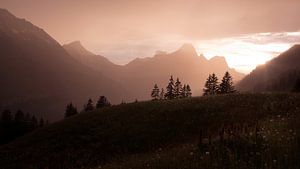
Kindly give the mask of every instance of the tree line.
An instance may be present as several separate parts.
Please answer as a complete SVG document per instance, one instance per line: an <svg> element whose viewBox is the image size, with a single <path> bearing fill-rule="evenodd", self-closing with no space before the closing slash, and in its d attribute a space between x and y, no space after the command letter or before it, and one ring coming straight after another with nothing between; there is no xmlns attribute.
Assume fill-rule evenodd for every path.
<svg viewBox="0 0 300 169"><path fill-rule="evenodd" d="M32 115L28 113L25 114L23 111L19 110L15 113L13 114L9 109L8 111L7 109L2 112L0 122L0 135L1 139L0 140L0 144L4 144L9 142L16 138L21 136L36 129L37 128L42 127L46 124L48 124L48 121L45 121L42 117L38 120L35 115Z"/></svg>
<svg viewBox="0 0 300 169"><path fill-rule="evenodd" d="M206 96L210 95L227 94L235 93L237 92L233 84L233 79L229 72L226 72L222 79L221 83L218 82L218 78L214 73L209 75L209 76L206 81L203 91L203 95Z"/></svg>
<svg viewBox="0 0 300 169"><path fill-rule="evenodd" d="M151 96L153 100L167 100L187 98L193 97L192 96L191 88L189 84L184 84L183 86L181 82L178 77L175 82L172 75L169 80L169 82L165 89L163 88L160 90L157 84L155 84L151 92ZM234 88L233 83L233 79L229 73L230 72L226 72L222 79L221 83L218 82L218 78L217 77L214 73L209 75L205 84L205 86L203 90L204 94L202 95L206 96L209 95L224 94L235 93L236 91ZM84 106L82 111L80 112L88 112L92 111L96 109L100 109L105 107L109 107L112 105L111 104L106 97L107 96L100 96L95 107L92 99L89 99L85 105ZM66 106L65 114L65 118L67 118L74 115L79 114L79 112L72 102ZM123 100L121 104L126 104Z"/></svg>
<svg viewBox="0 0 300 169"><path fill-rule="evenodd" d="M160 90L157 84L155 84L153 90L152 88L151 96L153 100L162 100L169 99L167 100L176 99L187 98L192 96L190 85L186 84L182 85L178 77L175 83L172 75L169 80L169 82L166 88L166 93L163 87L161 90Z"/></svg>
<svg viewBox="0 0 300 169"><path fill-rule="evenodd" d="M169 82L166 88L166 93L163 87L161 90L160 90L157 84L155 84L152 90L151 95L152 100L162 100L167 99L169 100L174 99L187 98L192 96L190 85L186 84L182 85L178 77L175 83L172 75L169 80ZM209 74L209 76L206 81L205 84L203 91L203 96L213 95L226 94L236 93L237 92L233 84L233 79L227 70L222 79L221 83L219 83L218 78L215 73Z"/></svg>
<svg viewBox="0 0 300 169"><path fill-rule="evenodd" d="M111 104L107 98L105 97L107 96L100 96L96 104L96 106L94 106L93 100L90 98L84 106L82 111L80 112L88 112L92 111L96 109L100 109L106 107L110 107L111 105ZM74 115L79 114L79 113L77 109L73 104L72 102L66 106L65 114L65 118L67 118Z"/></svg>

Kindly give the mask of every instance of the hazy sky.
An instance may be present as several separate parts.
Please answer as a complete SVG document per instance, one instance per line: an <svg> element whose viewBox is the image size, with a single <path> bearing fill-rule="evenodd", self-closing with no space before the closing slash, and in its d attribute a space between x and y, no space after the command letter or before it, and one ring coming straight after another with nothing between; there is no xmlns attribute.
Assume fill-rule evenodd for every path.
<svg viewBox="0 0 300 169"><path fill-rule="evenodd" d="M210 57L214 54L224 55L231 66L248 73L256 64L264 62L279 52L286 49L295 43L300 43L300 9L300 0L0 0L0 8L6 8L18 17L25 18L46 31L62 44L77 40L81 41L84 46L95 53L104 55L116 63L124 64L136 57L148 57L153 55L156 50L172 51L179 47L182 43L189 42L194 44L199 53L203 53ZM253 64L246 61L252 59ZM266 44L267 51L263 50ZM249 52L245 56L245 51ZM253 50L253 55L250 54Z"/></svg>

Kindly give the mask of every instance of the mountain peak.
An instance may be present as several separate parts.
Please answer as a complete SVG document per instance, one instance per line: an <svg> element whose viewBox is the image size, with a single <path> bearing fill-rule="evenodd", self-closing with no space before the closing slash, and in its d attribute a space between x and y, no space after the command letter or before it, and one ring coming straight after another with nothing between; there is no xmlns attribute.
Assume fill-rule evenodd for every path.
<svg viewBox="0 0 300 169"><path fill-rule="evenodd" d="M215 56L213 57L208 61L214 64L218 64L216 65L227 67L228 65L226 60L225 57L221 56Z"/></svg>
<svg viewBox="0 0 300 169"><path fill-rule="evenodd" d="M15 22L16 17L11 13L7 10L5 9L0 8L0 23L3 25L0 25L0 26L5 27L8 21L9 22Z"/></svg>
<svg viewBox="0 0 300 169"><path fill-rule="evenodd" d="M196 56L198 55L196 51L196 50L192 44L186 43L182 45L179 50L176 51L176 53L181 55L184 56Z"/></svg>
<svg viewBox="0 0 300 169"><path fill-rule="evenodd" d="M68 44L65 45L68 46L79 48L84 48L81 43L80 41L76 41L72 42Z"/></svg>
<svg viewBox="0 0 300 169"><path fill-rule="evenodd" d="M210 61L215 61L226 62L226 61L225 57L221 56L215 56L211 58Z"/></svg>
<svg viewBox="0 0 300 169"><path fill-rule="evenodd" d="M95 68L95 70L97 70L99 69L94 67L97 67L97 63L102 65L101 66L102 68L103 64L115 65L106 58L100 55L97 55L89 51L82 45L80 41L75 41L68 44L63 45L63 48L72 56L77 60L86 65L90 67Z"/></svg>
<svg viewBox="0 0 300 169"><path fill-rule="evenodd" d="M83 55L96 55L86 49L82 44L80 41L75 41L73 42L72 42L68 44L63 45L63 47L69 51L73 51L79 53Z"/></svg>
<svg viewBox="0 0 300 169"><path fill-rule="evenodd" d="M0 8L0 15L9 15L13 16L8 10Z"/></svg>
<svg viewBox="0 0 300 169"><path fill-rule="evenodd" d="M179 50L182 51L196 51L196 50L193 45L189 43L184 43L186 44L183 44Z"/></svg>

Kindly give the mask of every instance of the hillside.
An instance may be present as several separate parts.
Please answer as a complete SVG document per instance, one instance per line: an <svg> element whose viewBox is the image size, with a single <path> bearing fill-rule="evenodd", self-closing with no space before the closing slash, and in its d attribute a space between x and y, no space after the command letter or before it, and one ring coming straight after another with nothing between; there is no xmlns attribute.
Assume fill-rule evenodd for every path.
<svg viewBox="0 0 300 169"><path fill-rule="evenodd" d="M239 83L237 86L238 90L245 91L259 92L266 91L300 91L300 45L295 45L285 52L268 62L264 65L258 67L254 70L241 81Z"/></svg>
<svg viewBox="0 0 300 169"><path fill-rule="evenodd" d="M64 48L43 30L24 19L20 19L14 16L6 10L0 9L0 82L1 86L0 91L0 111L6 108L14 110L19 108L27 112L35 113L39 116L52 120L57 120L62 118L66 104L72 101L81 107L84 102L89 98L99 97L99 95L106 95L113 103L119 103L126 96L128 96L119 84L108 78L102 74L78 62L66 52Z"/></svg>
<svg viewBox="0 0 300 169"><path fill-rule="evenodd" d="M298 122L300 118L299 113L300 95L296 94L241 94L210 97L202 97L189 99L165 101L158 102L154 101L125 104L111 107L88 113L84 113L39 129L0 148L0 166L5 169L16 168L47 168L51 169L70 168L103 168L107 169L114 168L142 168L163 169L170 168L174 169L215 168L290 168L295 169L300 167L299 158L299 137L300 127Z"/></svg>
<svg viewBox="0 0 300 169"><path fill-rule="evenodd" d="M123 85L133 96L139 100L147 100L151 98L149 94L155 83L161 88L165 88L171 75L176 78L177 77L184 83L189 84L192 88L193 95L201 95L203 86L208 75L214 72L221 78L227 70L232 74L235 82L241 80L244 75L235 71L234 69L229 68L224 57L215 57L209 60L207 60L202 54L199 57L194 47L190 44L185 44L179 49L170 53L161 52L150 58L138 58L123 66L114 64L107 60L105 57L93 54L85 49L78 41L70 44L64 45L64 47L68 53L80 62L109 77Z"/></svg>

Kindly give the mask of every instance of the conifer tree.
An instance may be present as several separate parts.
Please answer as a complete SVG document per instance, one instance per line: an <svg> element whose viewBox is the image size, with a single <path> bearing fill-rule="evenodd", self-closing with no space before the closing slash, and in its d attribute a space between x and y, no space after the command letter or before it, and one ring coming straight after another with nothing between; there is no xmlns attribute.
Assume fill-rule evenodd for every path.
<svg viewBox="0 0 300 169"><path fill-rule="evenodd" d="M217 76L213 73L212 76L212 95L214 95L218 93L219 89L219 84Z"/></svg>
<svg viewBox="0 0 300 169"><path fill-rule="evenodd" d="M159 96L160 92L158 87L157 84L155 84L153 89L151 93L151 98L152 96L153 100L158 100L159 98Z"/></svg>
<svg viewBox="0 0 300 169"><path fill-rule="evenodd" d="M4 110L2 113L1 117L1 121L0 121L2 126L7 127L9 127L12 123L12 119L13 119L11 111L7 110Z"/></svg>
<svg viewBox="0 0 300 169"><path fill-rule="evenodd" d="M222 94L228 94L236 92L236 90L234 88L233 84L233 80L230 74L228 73L230 72L226 72L223 78L219 88L219 93Z"/></svg>
<svg viewBox="0 0 300 169"><path fill-rule="evenodd" d="M187 85L186 88L186 97L192 97L192 94L191 89L189 85Z"/></svg>
<svg viewBox="0 0 300 169"><path fill-rule="evenodd" d="M38 126L38 122L34 114L31 119L31 121L33 129L37 127Z"/></svg>
<svg viewBox="0 0 300 169"><path fill-rule="evenodd" d="M187 86L185 83L182 89L181 96L182 98L186 98L187 96Z"/></svg>
<svg viewBox="0 0 300 169"><path fill-rule="evenodd" d="M26 129L25 124L25 114L20 110L19 110L15 113L14 128L14 134L15 136L19 136L24 134Z"/></svg>
<svg viewBox="0 0 300 169"><path fill-rule="evenodd" d="M214 95L218 94L219 90L218 81L218 79L214 73L210 75L209 76L205 84L205 88L203 90L204 94L202 95Z"/></svg>
<svg viewBox="0 0 300 169"><path fill-rule="evenodd" d="M19 124L24 122L25 121L25 117L24 113L20 110L18 110L15 115L15 122Z"/></svg>
<svg viewBox="0 0 300 169"><path fill-rule="evenodd" d="M166 88L167 92L166 90L165 97L167 99L174 99L174 81L172 75L171 78L170 78L168 86Z"/></svg>
<svg viewBox="0 0 300 169"><path fill-rule="evenodd" d="M92 99L89 99L87 104L85 106L84 111L86 112L95 110L94 109L94 107Z"/></svg>
<svg viewBox="0 0 300 169"><path fill-rule="evenodd" d="M206 81L205 84L203 91L203 95L205 96L210 94L211 92L211 87L212 85L211 84L212 78L210 73L209 76Z"/></svg>
<svg viewBox="0 0 300 169"><path fill-rule="evenodd" d="M164 100L165 96L164 88L161 89L161 90L159 99L162 100Z"/></svg>
<svg viewBox="0 0 300 169"><path fill-rule="evenodd" d="M71 102L69 105L68 103L65 113L65 118L78 114L77 108L74 106L73 105Z"/></svg>
<svg viewBox="0 0 300 169"><path fill-rule="evenodd" d="M39 122L39 127L43 127L44 125L44 119L42 117Z"/></svg>
<svg viewBox="0 0 300 169"><path fill-rule="evenodd" d="M174 90L174 98L178 98L176 99L181 98L182 88L181 82L180 81L178 77L175 83Z"/></svg>
<svg viewBox="0 0 300 169"><path fill-rule="evenodd" d="M105 96L100 96L98 101L97 102L96 107L97 109L105 107L107 107L111 106L110 102L108 100Z"/></svg>

